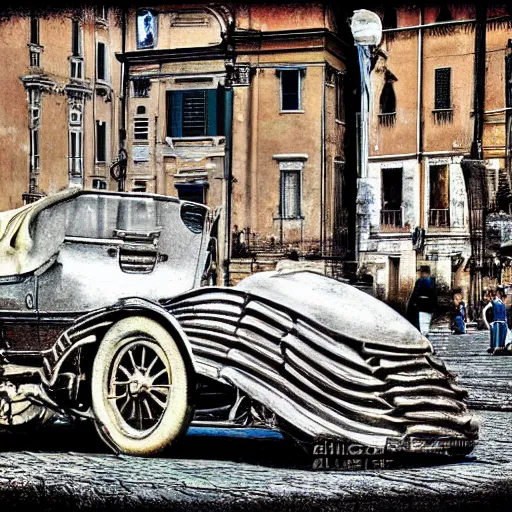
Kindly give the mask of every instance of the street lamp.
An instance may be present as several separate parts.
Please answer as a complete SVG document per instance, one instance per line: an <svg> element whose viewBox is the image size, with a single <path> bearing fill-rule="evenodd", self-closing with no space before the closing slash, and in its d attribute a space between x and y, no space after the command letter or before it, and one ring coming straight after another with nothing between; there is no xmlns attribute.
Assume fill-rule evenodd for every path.
<svg viewBox="0 0 512 512"><path fill-rule="evenodd" d="M358 53L360 73L361 93L360 132L360 177L366 177L368 164L369 132L369 123L370 97L371 85L370 81L371 61L371 47L376 46L380 43L382 35L382 26L380 18L376 13L363 9L354 11L350 27Z"/></svg>
<svg viewBox="0 0 512 512"><path fill-rule="evenodd" d="M369 131L369 117L371 84L370 80L371 64L371 49L380 43L382 35L382 23L377 13L362 9L354 11L350 26L358 54L360 73L361 95L361 103L359 127L359 173L357 191L357 204L358 212L356 230L356 243L355 252L357 261L359 257L359 249L362 232L369 229L363 229L367 211L364 191L367 187L361 183L368 175Z"/></svg>

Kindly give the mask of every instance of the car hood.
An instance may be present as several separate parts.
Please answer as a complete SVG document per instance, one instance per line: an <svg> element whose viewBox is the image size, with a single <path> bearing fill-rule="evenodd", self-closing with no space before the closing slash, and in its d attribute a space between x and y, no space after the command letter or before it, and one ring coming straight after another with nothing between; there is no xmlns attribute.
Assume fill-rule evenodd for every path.
<svg viewBox="0 0 512 512"><path fill-rule="evenodd" d="M410 349L426 350L431 346L429 341L409 322L397 312L381 301L351 286L314 272L306 271L291 271L287 272L263 272L255 274L241 281L235 288L248 292L276 303L284 305L289 309L307 317L327 329L361 342L391 347L406 346Z"/></svg>

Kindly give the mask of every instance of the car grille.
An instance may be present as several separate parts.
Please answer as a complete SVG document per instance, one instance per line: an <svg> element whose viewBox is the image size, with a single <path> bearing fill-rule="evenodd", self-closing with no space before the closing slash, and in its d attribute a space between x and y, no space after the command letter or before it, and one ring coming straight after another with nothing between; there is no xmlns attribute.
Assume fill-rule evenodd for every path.
<svg viewBox="0 0 512 512"><path fill-rule="evenodd" d="M149 249L145 247L130 246L132 247L121 247L119 253L119 263L123 272L130 273L149 273L153 271L157 260L157 251L154 249Z"/></svg>

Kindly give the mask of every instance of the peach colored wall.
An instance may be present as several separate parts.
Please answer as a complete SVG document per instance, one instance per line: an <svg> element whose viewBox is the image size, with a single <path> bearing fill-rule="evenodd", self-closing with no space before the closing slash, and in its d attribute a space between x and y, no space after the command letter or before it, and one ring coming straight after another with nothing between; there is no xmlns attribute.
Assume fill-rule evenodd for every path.
<svg viewBox="0 0 512 512"><path fill-rule="evenodd" d="M255 30L268 31L283 30L303 29L324 27L326 23L324 13L324 9L321 3L308 3L301 5L299 9L297 4L289 3L291 4L271 4L270 2L266 4L256 4L248 6L248 17L244 24L243 27Z"/></svg>
<svg viewBox="0 0 512 512"><path fill-rule="evenodd" d="M380 57L372 75L373 99L370 130L370 154L374 156L390 154L403 154L416 152L417 89L418 85L417 66L417 32L413 30L385 35L382 47L389 54L387 59ZM385 81L385 70L392 72L398 80L392 84L396 97L396 120L394 126L379 125L380 98Z"/></svg>
<svg viewBox="0 0 512 512"><path fill-rule="evenodd" d="M21 194L26 191L28 181L29 163L29 140L27 94L19 78L25 72L29 57L29 52L27 45L29 34L29 27L28 20L20 17L14 17L1 23L0 28L0 69L2 69L2 95L0 99L0 211L10 209L21 206Z"/></svg>
<svg viewBox="0 0 512 512"><path fill-rule="evenodd" d="M36 73L42 75L55 84L54 88L44 91L41 98L40 151L40 172L37 185L42 192L49 194L68 186L68 97L63 88L70 83L71 25L71 11L63 11L59 14L42 17L39 22L41 51L39 70L29 68L29 57L30 19L26 17L13 17L0 22L0 65L4 71L2 78L5 90L10 93L0 98L0 133L5 136L0 137L0 182L2 189L0 196L0 210L22 206L22 194L29 191L29 119L27 95L21 77ZM84 147L84 179L86 187L91 186L93 177L108 177L108 164L95 168L95 118L106 121L110 128L107 138L110 143L106 158L111 159L117 155L117 135L119 111L120 65L114 54L121 49L121 30L114 12L110 11L108 24L97 23L89 10L84 10L82 21L85 84L92 88L95 71L96 40L104 41L109 49L109 59L111 92L110 99L90 95L85 102L83 127ZM110 184L110 188L116 188L116 184Z"/></svg>
<svg viewBox="0 0 512 512"><path fill-rule="evenodd" d="M469 150L473 136L473 120L470 114L473 104L474 30L462 27L453 27L453 34L443 35L436 35L427 30L424 39L424 65L423 96L424 118L424 151L440 151ZM432 112L434 108L435 68L452 67L451 77L453 118L452 123L440 124L436 123Z"/></svg>

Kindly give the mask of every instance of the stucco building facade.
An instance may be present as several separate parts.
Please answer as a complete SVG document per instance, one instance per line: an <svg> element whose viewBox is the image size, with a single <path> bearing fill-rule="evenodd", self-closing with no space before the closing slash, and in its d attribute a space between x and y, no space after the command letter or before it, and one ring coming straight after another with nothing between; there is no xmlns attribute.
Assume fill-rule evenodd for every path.
<svg viewBox="0 0 512 512"><path fill-rule="evenodd" d="M383 22L383 40L378 50L372 76L373 98L370 125L370 151L368 175L360 177L358 207L360 225L359 246L360 264L374 277L374 289L378 296L404 309L421 265L429 265L441 291L462 290L467 298L469 282L468 262L471 255L468 202L461 161L471 153L474 136L476 6L471 4L426 5L376 8ZM488 184L494 198L500 185L510 185L510 65L512 14L506 5L495 5L487 8L485 24L485 93L482 146Z"/></svg>
<svg viewBox="0 0 512 512"><path fill-rule="evenodd" d="M347 125L346 104L347 61L355 49L343 40L348 29L345 12L332 3L232 3L214 6L204 3L143 5L123 8L83 8L66 11L21 12L2 20L0 30L0 54L12 95L0 101L2 130L0 180L6 192L0 199L0 209L13 208L71 185L117 190L118 184L108 172L121 151L127 160L124 190L172 195L209 205L218 224L218 255L227 265L220 270L225 283L237 281L228 277L230 261L264 251L270 251L272 265L285 252L294 249L308 255L346 257L349 244L350 203L355 201L355 180L352 193L347 193L347 176L355 176L355 167L349 172L345 151Z"/></svg>
<svg viewBox="0 0 512 512"><path fill-rule="evenodd" d="M0 63L5 88L0 103L0 155L1 210L15 208L72 185L101 188L109 188L109 166L112 158L117 155L120 111L120 91L121 67L114 54L121 48L121 19L108 8L91 8L57 11L24 10L0 20Z"/></svg>

